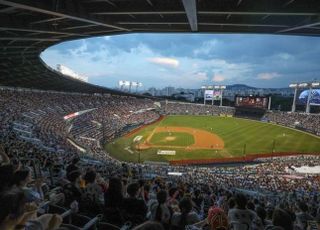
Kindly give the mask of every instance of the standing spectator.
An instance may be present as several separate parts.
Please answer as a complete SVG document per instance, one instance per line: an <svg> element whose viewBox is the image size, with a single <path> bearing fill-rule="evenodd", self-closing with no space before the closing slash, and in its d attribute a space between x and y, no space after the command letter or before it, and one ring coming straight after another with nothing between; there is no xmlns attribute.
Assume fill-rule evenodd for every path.
<svg viewBox="0 0 320 230"><path fill-rule="evenodd" d="M167 192L164 190L160 190L157 194L157 201L152 203L150 206L150 220L155 221L157 221L161 223L168 228L170 222L170 218L171 216L170 211L167 205L166 204L167 196Z"/></svg>
<svg viewBox="0 0 320 230"><path fill-rule="evenodd" d="M139 191L140 187L138 183L130 183L127 188L127 192L129 196L128 198L124 198L123 203L123 209L124 219L130 221L135 225L141 224L141 223L145 221L147 212L147 207L143 200L137 198L139 194Z"/></svg>
<svg viewBox="0 0 320 230"><path fill-rule="evenodd" d="M200 220L197 214L193 211L192 210L192 202L190 198L184 197L179 203L180 212L177 212L173 214L171 222L173 229L178 230L186 229L185 228L186 225L191 225L198 222Z"/></svg>
<svg viewBox="0 0 320 230"><path fill-rule="evenodd" d="M104 205L105 205L104 209L105 219L110 223L121 226L120 225L125 221L122 217L121 209L123 205L123 188L121 179L114 177L109 180L109 184L106 192L104 196Z"/></svg>

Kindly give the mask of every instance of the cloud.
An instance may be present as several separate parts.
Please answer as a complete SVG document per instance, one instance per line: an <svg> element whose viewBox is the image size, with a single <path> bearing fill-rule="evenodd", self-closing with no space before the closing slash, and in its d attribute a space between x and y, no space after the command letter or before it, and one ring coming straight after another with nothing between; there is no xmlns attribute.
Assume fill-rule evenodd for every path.
<svg viewBox="0 0 320 230"><path fill-rule="evenodd" d="M214 39L212 40L211 40L203 42L201 46L200 47L193 50L193 54L196 56L201 55L207 55L213 52L216 47L217 47L218 42L219 41Z"/></svg>
<svg viewBox="0 0 320 230"><path fill-rule="evenodd" d="M319 38L276 36L266 35L262 36L254 35L220 35L194 34L190 35L184 34L132 34L128 35L111 36L106 38L101 37L65 42L47 49L41 56L47 64L55 68L57 64L64 64L76 72L89 76L90 83L108 87L115 87L119 80L141 81L146 89L153 86L160 88L170 85L175 87L192 88L197 88L203 85L216 83L231 84L246 84L258 87L284 87L293 81L311 80L320 71L318 63L320 56Z"/></svg>
<svg viewBox="0 0 320 230"><path fill-rule="evenodd" d="M294 56L288 53L279 53L277 56L281 59L285 60L289 60L294 58Z"/></svg>
<svg viewBox="0 0 320 230"><path fill-rule="evenodd" d="M225 76L224 76L220 74L214 74L213 78L212 79L213 82L224 82L222 81L226 80Z"/></svg>
<svg viewBox="0 0 320 230"><path fill-rule="evenodd" d="M200 81L204 81L208 80L207 73L203 72L199 72L195 73L195 76L194 76L196 80Z"/></svg>
<svg viewBox="0 0 320 230"><path fill-rule="evenodd" d="M272 73L259 73L257 77L257 79L264 80L272 80L272 79L280 77L281 75L275 72L270 72Z"/></svg>
<svg viewBox="0 0 320 230"><path fill-rule="evenodd" d="M151 58L147 59L148 61L152 63L170 67L177 68L179 66L179 62L178 60L173 58L159 57L154 57L156 58Z"/></svg>

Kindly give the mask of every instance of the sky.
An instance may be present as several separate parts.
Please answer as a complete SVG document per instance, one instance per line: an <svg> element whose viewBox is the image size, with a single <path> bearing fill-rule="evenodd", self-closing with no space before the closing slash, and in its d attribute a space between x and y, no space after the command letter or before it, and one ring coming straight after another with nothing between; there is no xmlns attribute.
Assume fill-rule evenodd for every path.
<svg viewBox="0 0 320 230"><path fill-rule="evenodd" d="M85 39L66 42L50 47L41 54L42 59L54 69L58 63L64 65L78 73L88 77L90 83L113 88L117 87L119 80L142 82L144 90L150 87L162 88L168 86L197 89L204 85L216 85L245 84L256 87L267 88L275 88L286 87L293 82L320 80L320 38L314 37L273 35L249 35L231 34L227 35L207 34L126 34Z"/></svg>

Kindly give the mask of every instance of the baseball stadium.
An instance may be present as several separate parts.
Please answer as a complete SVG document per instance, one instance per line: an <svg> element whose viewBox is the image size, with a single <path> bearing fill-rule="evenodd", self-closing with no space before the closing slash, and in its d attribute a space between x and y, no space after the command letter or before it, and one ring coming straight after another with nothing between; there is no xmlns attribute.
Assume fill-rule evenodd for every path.
<svg viewBox="0 0 320 230"><path fill-rule="evenodd" d="M0 0L0 230L251 230L320 230L320 34L320 0L39 0Z"/></svg>

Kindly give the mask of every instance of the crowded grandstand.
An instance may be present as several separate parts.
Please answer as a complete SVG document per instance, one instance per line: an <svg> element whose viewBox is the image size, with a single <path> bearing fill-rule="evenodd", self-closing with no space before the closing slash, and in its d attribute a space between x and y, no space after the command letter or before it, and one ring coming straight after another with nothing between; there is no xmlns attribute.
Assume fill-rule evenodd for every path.
<svg viewBox="0 0 320 230"><path fill-rule="evenodd" d="M108 95L93 95L36 91L21 89L1 88L1 154L2 158L1 171L1 195L2 229L9 229L10 224L19 224L7 220L5 216L17 212L23 206L28 207L35 216L38 211L40 217L34 219L29 212L18 214L28 216L23 225L35 227L38 223L68 228L85 227L103 229L119 229L124 226L155 225L152 229L182 229L187 228L208 229L244 229L264 229L268 226L279 227L286 229L304 229L319 220L320 213L318 198L320 179L317 173L298 171L302 166L311 168L320 164L319 157L309 155L261 159L260 164L219 167L187 166L172 166L157 164L144 164L121 162L110 157L103 147L103 143L112 141L117 135L123 135L131 130L157 120L162 114L203 114L209 116L234 115L234 108L173 102L162 102L160 107L150 99ZM320 117L316 115L303 115L295 113L270 112L265 115L269 120L283 125L292 126L298 123L310 131L318 131ZM66 116L74 113L81 114L74 117Z"/></svg>
<svg viewBox="0 0 320 230"><path fill-rule="evenodd" d="M164 117L179 115L228 118L239 117L243 120L293 130L316 138L320 137L320 115L310 113L310 106L316 106L309 101L314 82L308 82L302 87L297 83L291 88L295 90L292 112L270 110L271 101L263 108L247 108L223 106L222 91L227 87L220 87L220 106L207 104L203 94L204 104L170 101L145 95L140 95L100 86L61 73L48 66L40 57L42 51L61 42L99 36L146 32L255 33L284 35L319 36L319 1L311 0L260 1L238 0L221 1L217 0L183 0L179 1L161 0L105 0L53 1L0 0L0 212L0 230L67 230L186 230L311 230L320 229L320 152L290 152L278 155L274 153L275 139L268 150L271 155L244 161L229 162L221 164L170 164L170 162L140 162L122 161L112 156L105 146L128 134L159 121ZM305 89L306 113L296 112L295 105L297 91ZM282 76L272 71L272 63L267 63L271 74L261 73L260 80L268 80ZM278 53L282 58L287 60L292 57L286 53ZM222 76L218 70L218 82L222 83ZM237 69L234 64L230 64L231 72ZM286 137L287 133L281 133L280 138ZM208 48L202 52L211 53ZM223 59L219 63L227 64ZM198 77L205 76L199 72Z"/></svg>

